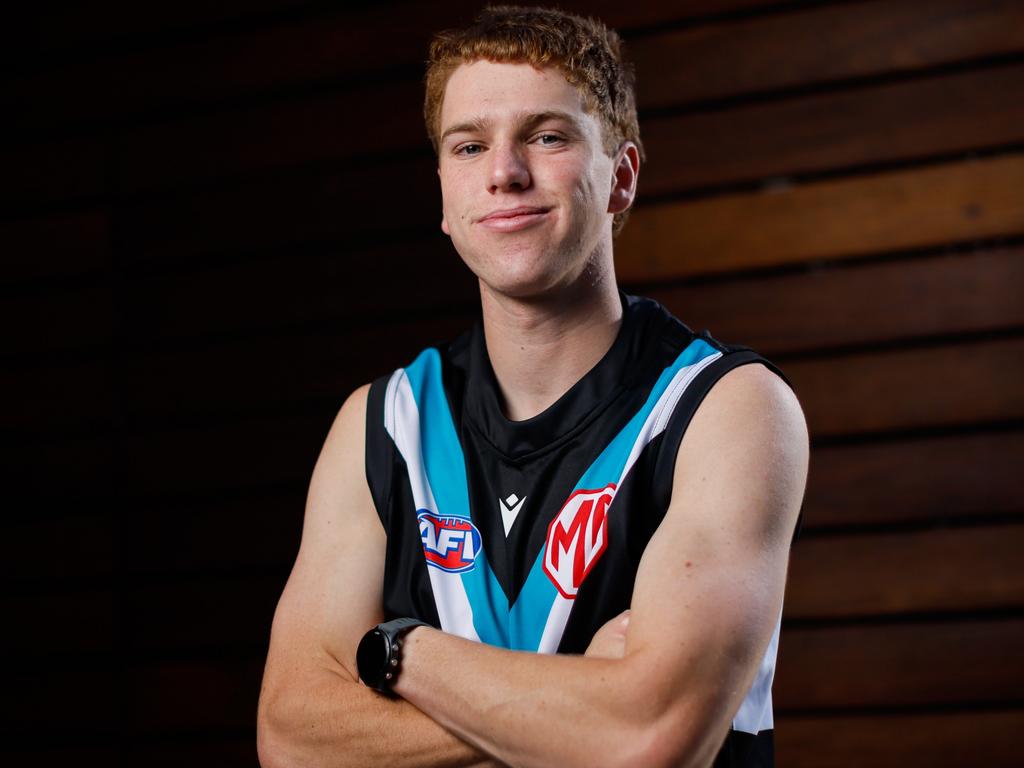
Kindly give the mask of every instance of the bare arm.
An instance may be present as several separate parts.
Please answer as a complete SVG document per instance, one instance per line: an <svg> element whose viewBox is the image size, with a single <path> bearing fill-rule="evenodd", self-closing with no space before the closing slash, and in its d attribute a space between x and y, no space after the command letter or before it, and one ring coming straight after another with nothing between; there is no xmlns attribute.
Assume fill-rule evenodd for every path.
<svg viewBox="0 0 1024 768"><path fill-rule="evenodd" d="M796 398L780 379L761 366L747 365L728 373L710 392L696 414L679 449L671 507L644 554L637 575L623 658L543 656L492 648L421 627L409 632L396 691L436 720L480 748L512 765L577 765L710 766L742 700L751 685L773 631L781 607L789 545L804 488L808 455L806 427Z"/></svg>
<svg viewBox="0 0 1024 768"><path fill-rule="evenodd" d="M383 619L382 590L386 538L369 493L364 470L365 420L368 386L356 391L342 408L326 440L311 480L300 550L274 618L258 713L258 749L261 764L267 768L291 766L459 766L483 764L488 759L403 700L388 700L358 682L355 666L355 650L364 632Z"/></svg>

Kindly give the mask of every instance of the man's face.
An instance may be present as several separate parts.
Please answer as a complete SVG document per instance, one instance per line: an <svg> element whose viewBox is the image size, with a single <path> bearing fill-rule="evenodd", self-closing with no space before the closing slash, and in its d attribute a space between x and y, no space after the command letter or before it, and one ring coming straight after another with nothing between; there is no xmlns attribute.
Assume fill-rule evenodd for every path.
<svg viewBox="0 0 1024 768"><path fill-rule="evenodd" d="M615 160L604 154L599 121L585 110L582 95L556 68L535 69L532 65L479 61L458 66L448 82L440 116L439 172L443 201L443 228L468 266L488 288L503 294L522 297L537 295L574 283L596 259L606 259L610 268L612 215L608 204L615 180Z"/></svg>

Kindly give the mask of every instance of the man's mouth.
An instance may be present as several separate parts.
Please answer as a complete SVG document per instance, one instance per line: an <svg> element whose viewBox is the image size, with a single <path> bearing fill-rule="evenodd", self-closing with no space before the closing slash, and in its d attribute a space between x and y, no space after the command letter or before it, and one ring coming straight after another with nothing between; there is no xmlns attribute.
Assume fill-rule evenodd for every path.
<svg viewBox="0 0 1024 768"><path fill-rule="evenodd" d="M494 211L481 218L478 223L492 230L502 232L516 231L530 226L543 220L551 209L531 206L523 206L514 208Z"/></svg>

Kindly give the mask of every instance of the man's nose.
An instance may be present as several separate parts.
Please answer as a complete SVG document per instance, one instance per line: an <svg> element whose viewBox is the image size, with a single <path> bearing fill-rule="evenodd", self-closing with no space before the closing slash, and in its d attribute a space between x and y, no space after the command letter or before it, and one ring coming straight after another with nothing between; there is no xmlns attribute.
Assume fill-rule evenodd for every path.
<svg viewBox="0 0 1024 768"><path fill-rule="evenodd" d="M489 184L491 192L525 189L530 186L530 175L527 161L521 148L509 145L499 145L492 148L491 153L491 169Z"/></svg>

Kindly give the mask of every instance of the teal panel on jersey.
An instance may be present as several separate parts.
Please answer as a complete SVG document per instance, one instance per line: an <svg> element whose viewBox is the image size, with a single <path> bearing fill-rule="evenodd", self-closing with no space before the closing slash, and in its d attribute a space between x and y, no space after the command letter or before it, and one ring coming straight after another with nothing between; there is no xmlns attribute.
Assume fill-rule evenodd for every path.
<svg viewBox="0 0 1024 768"><path fill-rule="evenodd" d="M683 350L672 364L663 370L644 404L584 473L572 492L582 489L593 490L602 488L611 483L620 483L626 464L646 421L673 379L680 370L718 353L716 349L701 339L695 339ZM536 651L539 647L548 616L558 592L543 569L544 549L542 549L530 570L526 581L511 611L511 639L513 648ZM613 499L609 512L615 509Z"/></svg>
<svg viewBox="0 0 1024 768"><path fill-rule="evenodd" d="M421 453L425 470L438 510L433 510L436 514L471 520L468 488L464 456L456 431L443 386L440 355L436 349L430 348L420 354L414 362L405 369L420 414ZM482 642L508 648L508 601L487 560L482 547L476 554L474 568L460 575L473 613L473 625Z"/></svg>

